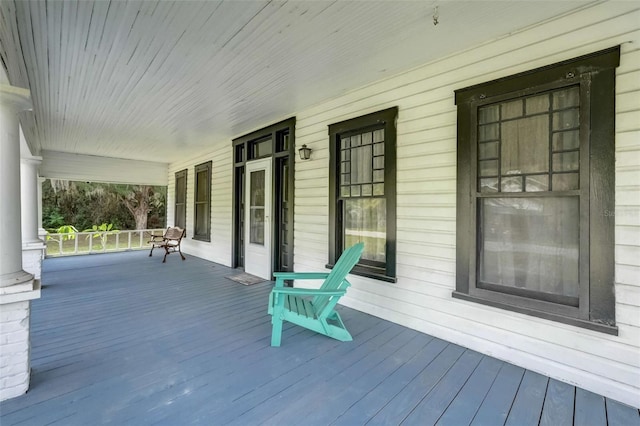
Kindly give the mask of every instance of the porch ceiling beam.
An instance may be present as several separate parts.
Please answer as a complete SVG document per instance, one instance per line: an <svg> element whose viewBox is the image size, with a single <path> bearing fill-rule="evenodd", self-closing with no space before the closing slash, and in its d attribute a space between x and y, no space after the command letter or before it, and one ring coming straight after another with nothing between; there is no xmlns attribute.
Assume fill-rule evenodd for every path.
<svg viewBox="0 0 640 426"><path fill-rule="evenodd" d="M69 180L74 181L84 181L152 185L167 186L168 163L155 162L89 155L76 154L53 151L42 151L43 161L40 167L40 176L44 178Z"/></svg>

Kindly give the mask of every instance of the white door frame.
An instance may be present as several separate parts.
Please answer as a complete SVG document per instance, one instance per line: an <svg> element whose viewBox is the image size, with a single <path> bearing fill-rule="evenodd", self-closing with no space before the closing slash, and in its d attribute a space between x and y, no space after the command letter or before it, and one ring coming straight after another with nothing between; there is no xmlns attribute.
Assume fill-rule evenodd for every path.
<svg viewBox="0 0 640 426"><path fill-rule="evenodd" d="M245 249L244 260L244 266L245 272L268 280L272 280L272 261L273 257L272 244L272 202L273 198L272 177L272 157L263 159L246 162L245 175L245 218L244 245ZM263 244L251 242L251 216L252 212L251 203L251 173L264 170L264 227Z"/></svg>

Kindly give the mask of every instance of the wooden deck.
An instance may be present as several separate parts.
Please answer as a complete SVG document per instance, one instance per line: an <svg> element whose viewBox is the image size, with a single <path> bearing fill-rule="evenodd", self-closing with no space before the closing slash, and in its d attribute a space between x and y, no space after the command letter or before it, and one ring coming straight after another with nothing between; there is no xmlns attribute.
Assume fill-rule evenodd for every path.
<svg viewBox="0 0 640 426"><path fill-rule="evenodd" d="M26 395L0 403L1 426L26 425L167 424L247 425L262 424L285 425L432 425L640 425L638 410L453 344L347 308L339 309L355 341L343 343L286 324L281 348L271 348L267 300L272 282L244 286L226 278L237 271L189 256L183 263L178 256L169 256L165 265L158 256L150 258L143 252L131 252L45 260L43 298L32 303L32 387Z"/></svg>

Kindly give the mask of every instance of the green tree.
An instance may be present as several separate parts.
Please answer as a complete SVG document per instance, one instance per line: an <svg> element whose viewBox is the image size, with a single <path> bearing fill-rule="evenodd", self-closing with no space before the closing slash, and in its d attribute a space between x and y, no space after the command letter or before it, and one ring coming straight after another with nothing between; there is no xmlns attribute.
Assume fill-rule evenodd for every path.
<svg viewBox="0 0 640 426"><path fill-rule="evenodd" d="M164 227L165 222L166 198L166 187L65 181L57 180L51 180L43 185L43 226L47 229L56 229L63 225L72 225L79 229L87 229L96 224L111 223L118 229L146 229L147 226L155 228Z"/></svg>
<svg viewBox="0 0 640 426"><path fill-rule="evenodd" d="M149 214L155 211L157 215L159 209L164 209L165 203L165 193L157 190L157 187L146 185L113 185L114 191L133 217L135 221L135 229L147 229Z"/></svg>

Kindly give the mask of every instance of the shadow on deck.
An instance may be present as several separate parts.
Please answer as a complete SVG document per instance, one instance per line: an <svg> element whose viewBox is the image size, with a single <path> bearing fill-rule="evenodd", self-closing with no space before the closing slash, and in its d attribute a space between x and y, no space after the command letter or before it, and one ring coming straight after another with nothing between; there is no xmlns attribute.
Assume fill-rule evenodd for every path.
<svg viewBox="0 0 640 426"><path fill-rule="evenodd" d="M44 262L42 298L32 304L32 381L28 394L0 403L1 425L12 425L165 424L169 425L202 424L354 425L371 424L464 425L468 424L559 425L619 425L640 424L638 410L600 396L363 313L343 307L339 309L355 341L344 344L285 323L282 348L270 348L270 322L266 311L271 282L246 287L226 278L237 271L190 256L184 261L169 255L166 264L144 252L123 253L51 259Z"/></svg>

